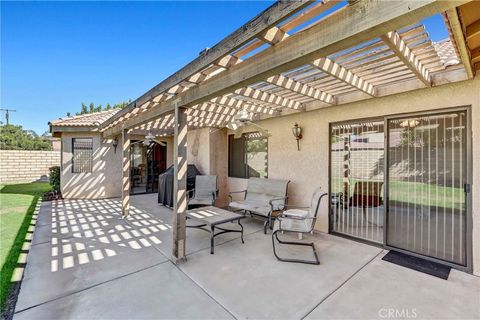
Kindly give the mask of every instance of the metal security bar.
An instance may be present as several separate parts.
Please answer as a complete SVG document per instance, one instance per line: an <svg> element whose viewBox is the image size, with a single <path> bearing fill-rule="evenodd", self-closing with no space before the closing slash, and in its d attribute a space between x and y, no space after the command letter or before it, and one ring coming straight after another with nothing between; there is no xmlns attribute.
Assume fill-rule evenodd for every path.
<svg viewBox="0 0 480 320"><path fill-rule="evenodd" d="M331 126L330 168L331 208L331 231L361 239L378 243L383 243L384 203L383 191L384 171L384 154L385 150L384 139L384 120L353 122Z"/></svg>
<svg viewBox="0 0 480 320"><path fill-rule="evenodd" d="M72 173L79 173L92 172L93 162L93 138L73 138L72 141L73 148L72 169Z"/></svg>
<svg viewBox="0 0 480 320"><path fill-rule="evenodd" d="M460 111L446 114L396 119L388 120L388 216L387 245L461 265L466 265L466 195L464 189L466 181L466 112Z"/></svg>

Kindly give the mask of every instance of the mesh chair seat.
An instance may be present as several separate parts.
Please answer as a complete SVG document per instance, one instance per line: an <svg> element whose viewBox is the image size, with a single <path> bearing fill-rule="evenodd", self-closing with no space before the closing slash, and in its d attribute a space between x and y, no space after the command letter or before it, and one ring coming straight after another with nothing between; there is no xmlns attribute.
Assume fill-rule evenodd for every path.
<svg viewBox="0 0 480 320"><path fill-rule="evenodd" d="M274 231L281 229L282 231L295 232L300 232L305 233L311 231L312 219L306 219L309 215L309 211L300 209L288 209L281 214L284 216L289 216L286 218L280 218L275 221L274 226ZM291 216L293 218L287 218Z"/></svg>

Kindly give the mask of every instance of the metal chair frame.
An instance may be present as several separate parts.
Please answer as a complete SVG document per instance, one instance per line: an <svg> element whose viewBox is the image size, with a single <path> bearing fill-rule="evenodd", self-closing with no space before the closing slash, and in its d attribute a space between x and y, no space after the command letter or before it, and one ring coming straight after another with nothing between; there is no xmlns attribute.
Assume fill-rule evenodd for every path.
<svg viewBox="0 0 480 320"><path fill-rule="evenodd" d="M308 242L292 241L282 241L278 236L278 232L292 232L305 234L310 233L313 231L317 218L319 206L323 197L327 196L327 192L320 195L320 196L315 206L315 211L313 217L301 217L284 214L277 217L279 224L279 228L272 233L272 237L273 251L276 258L280 261L286 262L299 263L319 265L320 263L317 252L315 246L313 242L307 243ZM278 255L276 251L275 243L277 240L279 244L288 245L307 246L311 247L315 258L314 260L294 259L287 258L283 258ZM282 229L282 219L301 220L312 220L312 221L309 231L298 231L294 230ZM285 209L291 208L304 209L308 208L311 209L310 207L295 207L286 205Z"/></svg>

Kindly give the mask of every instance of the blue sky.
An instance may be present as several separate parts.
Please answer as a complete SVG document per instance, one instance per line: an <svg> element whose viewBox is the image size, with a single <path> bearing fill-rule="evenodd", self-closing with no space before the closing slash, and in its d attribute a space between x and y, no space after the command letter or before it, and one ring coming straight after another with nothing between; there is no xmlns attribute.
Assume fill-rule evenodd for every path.
<svg viewBox="0 0 480 320"><path fill-rule="evenodd" d="M270 5L273 1L245 1L143 2L1 2L1 90L0 103L2 108L17 109L11 116L11 122L42 133L48 129L47 121L79 111L81 102L88 103L92 101L98 104L115 103L137 97L196 57L203 48L210 47ZM445 30L440 28L441 20L437 17L426 21L428 29L436 40L446 37ZM3 112L0 120L5 121Z"/></svg>

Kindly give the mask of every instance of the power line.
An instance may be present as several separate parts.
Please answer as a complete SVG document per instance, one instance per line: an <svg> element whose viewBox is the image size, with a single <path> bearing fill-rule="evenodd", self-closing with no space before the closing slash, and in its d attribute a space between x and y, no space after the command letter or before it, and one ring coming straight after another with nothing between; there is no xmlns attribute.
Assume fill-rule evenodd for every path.
<svg viewBox="0 0 480 320"><path fill-rule="evenodd" d="M16 110L10 109L0 109L0 111L4 111L5 112L6 124L7 125L9 125L10 112L16 112Z"/></svg>

